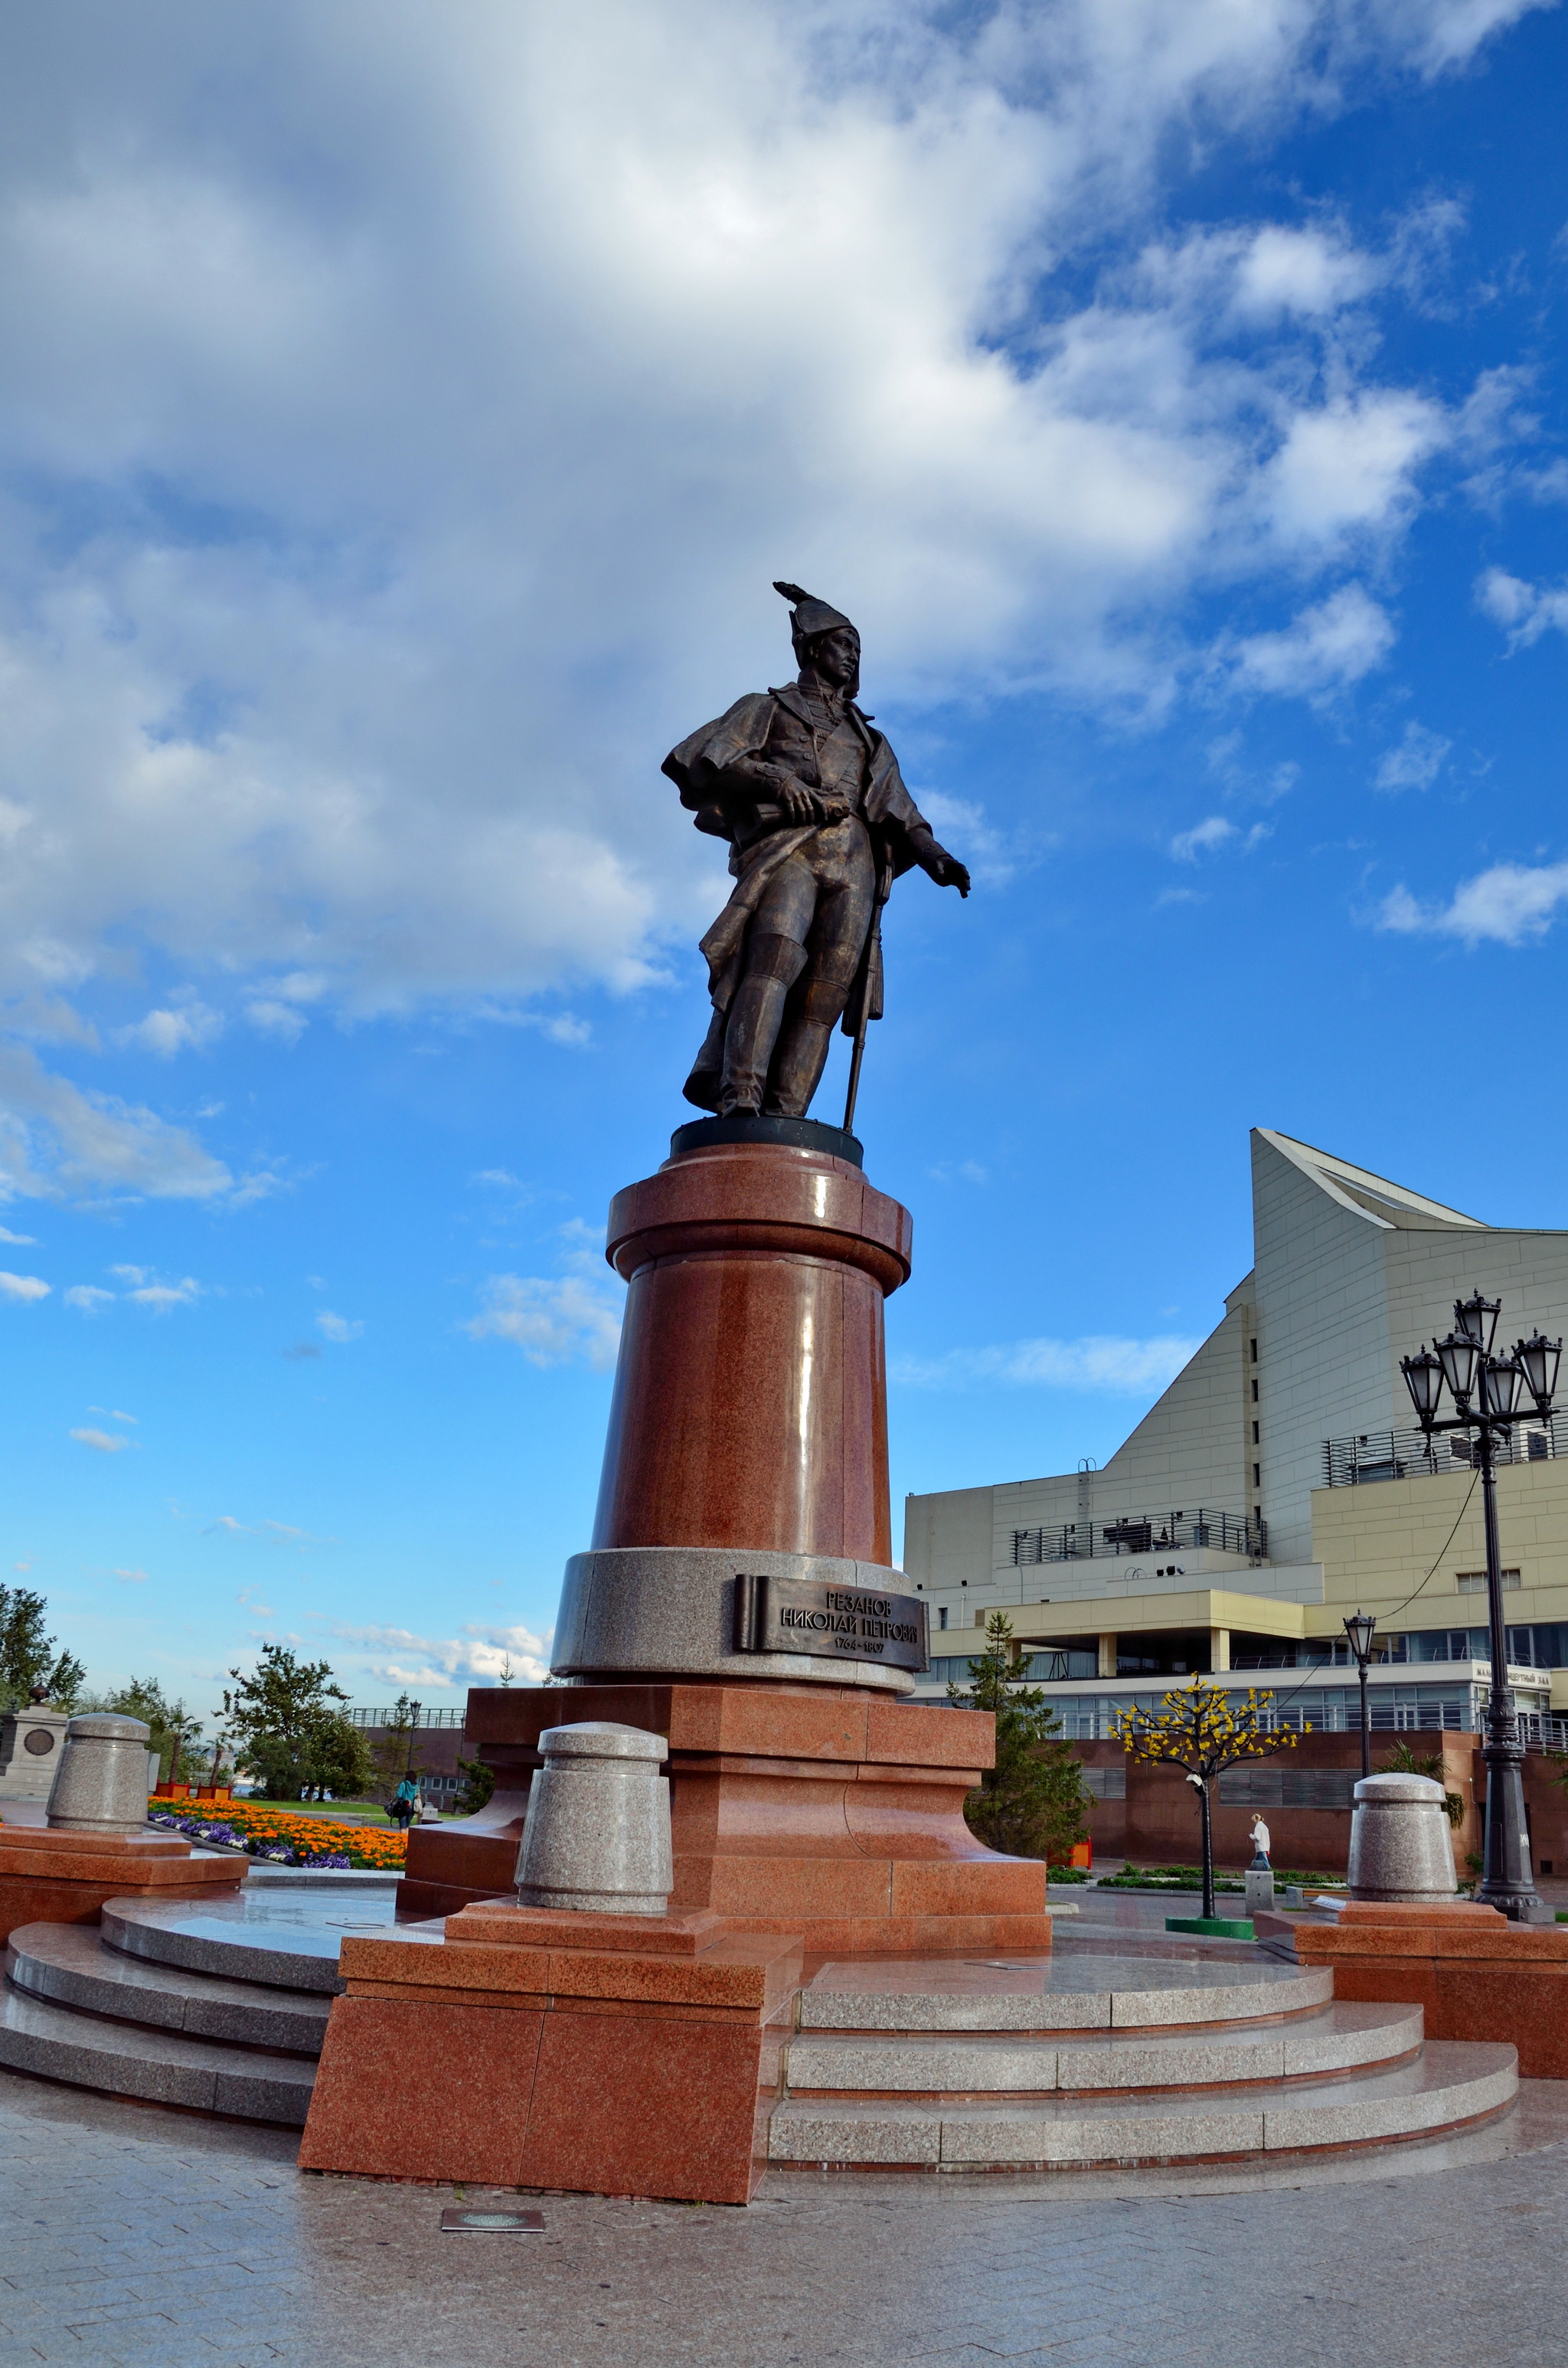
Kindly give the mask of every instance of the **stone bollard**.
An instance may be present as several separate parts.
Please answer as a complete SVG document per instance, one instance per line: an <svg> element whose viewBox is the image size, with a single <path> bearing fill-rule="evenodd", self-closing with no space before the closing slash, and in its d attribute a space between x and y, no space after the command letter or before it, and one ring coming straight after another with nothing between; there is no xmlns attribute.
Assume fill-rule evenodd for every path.
<svg viewBox="0 0 1568 2368"><path fill-rule="evenodd" d="M663 1916L673 1883L669 1783L658 1771L669 1748L663 1736L613 1722L585 1722L547 1729L538 1738L545 1766L533 1779L516 1873L518 1902L525 1906Z"/></svg>
<svg viewBox="0 0 1568 2368"><path fill-rule="evenodd" d="M147 1824L148 1725L121 1713L91 1713L70 1719L64 1747L49 1797L46 1823L50 1828L98 1833L137 1832Z"/></svg>
<svg viewBox="0 0 1568 2368"><path fill-rule="evenodd" d="M1395 1903L1452 1902L1457 1887L1443 1786L1430 1778L1386 1772L1361 1780L1356 1784L1348 1863L1348 1887L1350 1899Z"/></svg>

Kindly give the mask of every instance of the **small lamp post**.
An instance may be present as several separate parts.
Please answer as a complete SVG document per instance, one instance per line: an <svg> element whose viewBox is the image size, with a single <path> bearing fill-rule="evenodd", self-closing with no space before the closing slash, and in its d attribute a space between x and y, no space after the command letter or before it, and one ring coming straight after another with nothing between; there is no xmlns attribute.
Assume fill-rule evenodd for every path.
<svg viewBox="0 0 1568 2368"><path fill-rule="evenodd" d="M1358 1667L1360 1693L1361 1770L1363 1779L1371 1775L1368 1677L1376 1619L1358 1609L1355 1614L1345 1619L1343 1625Z"/></svg>
<svg viewBox="0 0 1568 2368"><path fill-rule="evenodd" d="M1525 1815L1523 1782L1524 1750L1508 1669L1494 1478L1495 1440L1521 1418L1520 1397L1528 1390L1540 1420L1551 1420L1563 1341L1550 1341L1539 1330L1517 1343L1512 1357L1496 1357L1492 1350L1502 1301L1489 1301L1478 1292L1454 1307L1455 1329L1430 1349L1400 1361L1417 1417L1429 1440L1437 1431L1466 1430L1475 1439L1483 1486L1491 1661L1491 1684L1483 1759L1487 1768L1483 1875L1476 1897L1517 1921L1544 1921L1549 1914L1535 1892ZM1445 1385L1454 1399L1455 1415L1439 1419L1438 1410Z"/></svg>

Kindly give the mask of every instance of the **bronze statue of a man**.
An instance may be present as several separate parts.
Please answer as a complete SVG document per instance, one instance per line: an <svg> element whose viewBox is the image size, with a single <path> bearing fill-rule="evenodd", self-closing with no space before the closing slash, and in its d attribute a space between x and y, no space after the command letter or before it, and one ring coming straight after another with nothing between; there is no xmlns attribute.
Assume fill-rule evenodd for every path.
<svg viewBox="0 0 1568 2368"><path fill-rule="evenodd" d="M859 635L846 616L792 584L774 586L792 605L792 638L800 672L796 683L744 697L671 751L663 767L701 830L728 840L736 888L700 945L710 969L713 1019L683 1092L694 1105L723 1115L804 1116L822 1075L835 1023L862 1042L865 1020L882 1013L879 913L895 877L917 863L937 883L970 893L968 870L939 845L905 789L892 747L858 704Z"/></svg>

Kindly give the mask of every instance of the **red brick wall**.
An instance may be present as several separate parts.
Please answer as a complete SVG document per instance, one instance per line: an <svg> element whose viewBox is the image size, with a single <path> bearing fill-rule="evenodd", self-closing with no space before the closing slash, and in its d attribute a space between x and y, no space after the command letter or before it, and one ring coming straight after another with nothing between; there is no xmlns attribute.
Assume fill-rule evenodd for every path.
<svg viewBox="0 0 1568 2368"><path fill-rule="evenodd" d="M1088 1821L1096 1860L1121 1856L1141 1863L1197 1863L1200 1850L1200 1816L1196 1793L1178 1770L1131 1760L1116 1742L1079 1742L1073 1747L1085 1767L1125 1768L1127 1799L1092 1803ZM1457 1875L1466 1875L1465 1853L1481 1850L1481 1823L1475 1801L1485 1793L1476 1736L1449 1730L1373 1735L1371 1758L1376 1773L1397 1738L1420 1758L1443 1753L1446 1787L1461 1794L1467 1816L1455 1836ZM1351 1811L1280 1806L1261 1811L1271 1835L1271 1860L1276 1866L1327 1874L1346 1871ZM1568 1792L1550 1781L1556 1763L1532 1752L1527 1762L1527 1793L1535 1851L1568 1874ZM1308 1735L1289 1749L1256 1765L1360 1772L1360 1737L1358 1733ZM1258 1811L1216 1801L1213 1814L1216 1864L1240 1871L1254 1855L1248 1831Z"/></svg>

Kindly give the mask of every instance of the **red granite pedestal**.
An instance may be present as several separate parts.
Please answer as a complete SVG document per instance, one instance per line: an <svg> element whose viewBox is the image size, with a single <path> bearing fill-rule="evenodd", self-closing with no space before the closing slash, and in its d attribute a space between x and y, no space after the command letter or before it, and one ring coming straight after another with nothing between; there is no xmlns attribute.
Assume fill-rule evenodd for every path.
<svg viewBox="0 0 1568 2368"><path fill-rule="evenodd" d="M460 1825L413 1830L403 1895L406 1913L448 1914L479 1899L510 1896L528 1777L540 1764L540 1732L572 1718L613 1720L665 1735L670 1746L675 1884L671 1908L714 1911L732 1931L795 1933L812 1952L847 1955L1051 1948L1043 1863L997 1856L976 1840L962 1817L963 1800L994 1758L994 1723L988 1714L902 1702L849 1688L675 1682L478 1691L470 1695L469 1735L483 1759L497 1767L513 1811L480 1834Z"/></svg>
<svg viewBox="0 0 1568 2368"><path fill-rule="evenodd" d="M96 1834L5 1822L0 1825L0 1942L17 1928L34 1922L96 1923L106 1900L119 1896L207 1896L237 1888L249 1868L247 1860L195 1855L188 1839L154 1833Z"/></svg>
<svg viewBox="0 0 1568 2368"><path fill-rule="evenodd" d="M764 2168L767 2116L778 2091L779 2056L802 1966L799 1941L729 1934L713 1916L624 1917L558 1914L502 1905L471 1909L449 1921L446 1946L349 1937L339 1959L348 1993L335 2001L299 2160L305 2169L744 2203Z"/></svg>
<svg viewBox="0 0 1568 2368"><path fill-rule="evenodd" d="M824 1652L756 1649L736 1588L765 1578L910 1593L891 1565L882 1304L910 1273L909 1214L866 1181L848 1139L804 1127L790 1139L734 1139L722 1122L684 1130L662 1169L616 1197L607 1254L631 1286L592 1545L569 1566L554 1657L565 1685L471 1692L468 1743L496 1773L496 1795L477 1818L410 1833L402 1912L447 1918L446 1946L348 1940L301 2161L311 2168L744 2201L758 2172L754 2131L803 1959L1050 1950L1044 1864L987 1851L964 1823L963 1800L994 1759L989 1715L904 1702L910 1682L867 1628ZM581 1719L619 1721L667 1737L676 1877L666 1917L565 1916L508 1905L540 1731Z"/></svg>
<svg viewBox="0 0 1568 2368"><path fill-rule="evenodd" d="M1336 2000L1420 2004L1427 2037L1442 2041L1506 2041L1517 2047L1520 2075L1532 2078L1568 2079L1568 1928L1515 1924L1488 1906L1459 1901L1431 1904L1351 1902L1329 1923L1306 1915L1261 1914L1255 1919L1260 1939L1290 1939L1301 1964L1332 1968Z"/></svg>

